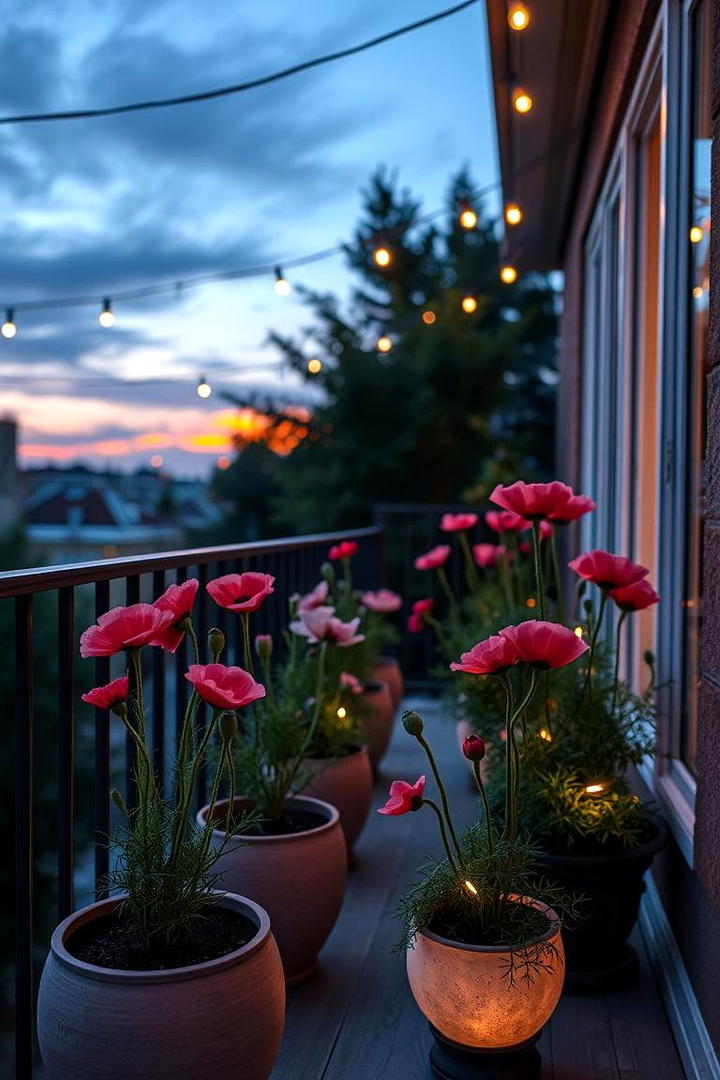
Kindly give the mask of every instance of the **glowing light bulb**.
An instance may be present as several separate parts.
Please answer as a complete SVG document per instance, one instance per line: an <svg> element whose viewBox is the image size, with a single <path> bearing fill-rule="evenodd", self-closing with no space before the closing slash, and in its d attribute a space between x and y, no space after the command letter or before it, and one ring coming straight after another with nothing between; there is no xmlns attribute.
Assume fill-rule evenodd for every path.
<svg viewBox="0 0 720 1080"><path fill-rule="evenodd" d="M322 369L322 362L318 358L314 357L309 359L307 365L307 369L309 373L314 375L319 373Z"/></svg>
<svg viewBox="0 0 720 1080"><path fill-rule="evenodd" d="M101 326L105 328L109 328L112 327L115 321L115 316L111 308L111 303L109 298L105 298L103 302L103 308L98 317L98 321Z"/></svg>
<svg viewBox="0 0 720 1080"><path fill-rule="evenodd" d="M528 27L530 20L530 14L524 4L520 3L513 3L508 13L508 22L511 29L515 31L522 31Z"/></svg>
<svg viewBox="0 0 720 1080"><path fill-rule="evenodd" d="M340 720L346 718L347 714L347 710L342 706L337 709L337 716Z"/></svg>
<svg viewBox="0 0 720 1080"><path fill-rule="evenodd" d="M461 300L462 310L467 313L474 313L477 309L478 303L475 297L468 295Z"/></svg>
<svg viewBox="0 0 720 1080"><path fill-rule="evenodd" d="M14 313L13 309L7 309L5 322L0 327L0 332L4 338L9 339L14 338L17 332L17 327L14 321Z"/></svg>
<svg viewBox="0 0 720 1080"><path fill-rule="evenodd" d="M164 462L162 455L156 454L150 458L150 463L152 467L157 469L161 468Z"/></svg>
<svg viewBox="0 0 720 1080"><path fill-rule="evenodd" d="M704 234L703 229L699 226L695 225L690 228L689 234L689 238L692 244L696 244L700 242L703 238Z"/></svg>
<svg viewBox="0 0 720 1080"><path fill-rule="evenodd" d="M275 278L274 288L277 295L286 296L291 292L291 284L283 277L282 269L278 266L274 270Z"/></svg>
<svg viewBox="0 0 720 1080"><path fill-rule="evenodd" d="M698 285L693 288L692 293L693 297L697 299L701 298L703 295L703 287Z"/></svg>
<svg viewBox="0 0 720 1080"><path fill-rule="evenodd" d="M521 209L517 204L511 203L505 207L504 215L506 223L511 226L515 226L521 223L523 216Z"/></svg>
<svg viewBox="0 0 720 1080"><path fill-rule="evenodd" d="M505 284L512 284L517 280L518 274L516 268L510 265L504 265L500 271L500 279Z"/></svg>
<svg viewBox="0 0 720 1080"><path fill-rule="evenodd" d="M536 601L535 597L528 597L526 600L526 605L529 609L533 609L536 605Z"/></svg>
<svg viewBox="0 0 720 1080"><path fill-rule="evenodd" d="M575 634L578 638L582 638L583 636L583 628L580 624L574 628L574 632Z"/></svg>
<svg viewBox="0 0 720 1080"><path fill-rule="evenodd" d="M523 90L518 89L513 92L512 99L513 106L516 112L520 114L526 114L530 112L533 106L533 100L529 94Z"/></svg>
<svg viewBox="0 0 720 1080"><path fill-rule="evenodd" d="M382 246L377 248L373 252L373 259L377 266L383 268L389 266L392 261L392 252L386 247Z"/></svg>
<svg viewBox="0 0 720 1080"><path fill-rule="evenodd" d="M465 887L470 894L476 896L478 895L478 891L474 884L470 881L466 879L464 882Z"/></svg>
<svg viewBox="0 0 720 1080"><path fill-rule="evenodd" d="M546 728L542 728L539 732L539 737L543 740L547 742L552 742L552 736L550 732Z"/></svg>
<svg viewBox="0 0 720 1080"><path fill-rule="evenodd" d="M427 325L431 325L435 323L436 319L436 315L434 311L427 309L422 314L422 321Z"/></svg>
<svg viewBox="0 0 720 1080"><path fill-rule="evenodd" d="M381 335L378 339L376 345L378 351L385 354L390 352L393 346L393 343L389 336L385 335Z"/></svg>
<svg viewBox="0 0 720 1080"><path fill-rule="evenodd" d="M478 220L478 216L474 209L470 207L466 207L460 212L459 222L463 229L471 230L476 227Z"/></svg>
<svg viewBox="0 0 720 1080"><path fill-rule="evenodd" d="M201 376L197 386L197 393L200 398L206 399L210 397L212 393L212 388L203 375Z"/></svg>
<svg viewBox="0 0 720 1080"><path fill-rule="evenodd" d="M221 470L227 470L230 466L231 462L229 457L225 455L221 455L217 460L217 467Z"/></svg>
<svg viewBox="0 0 720 1080"><path fill-rule="evenodd" d="M587 794L594 795L601 794L607 789L608 785L606 782L594 782L585 786L585 791Z"/></svg>

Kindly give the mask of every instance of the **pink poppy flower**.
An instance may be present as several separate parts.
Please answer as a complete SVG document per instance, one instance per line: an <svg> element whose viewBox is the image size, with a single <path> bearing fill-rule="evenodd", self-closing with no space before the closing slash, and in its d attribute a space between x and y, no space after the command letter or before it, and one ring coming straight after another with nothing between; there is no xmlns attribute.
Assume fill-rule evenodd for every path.
<svg viewBox="0 0 720 1080"><path fill-rule="evenodd" d="M266 692L263 685L256 682L248 672L241 668L217 663L207 665L197 664L191 665L185 677L193 686L195 690L202 699L217 708L234 710L264 697Z"/></svg>
<svg viewBox="0 0 720 1080"><path fill-rule="evenodd" d="M455 514L447 513L442 516L440 524L440 530L447 532L452 532L468 530L474 528L478 520L478 515L474 513L459 513Z"/></svg>
<svg viewBox="0 0 720 1080"><path fill-rule="evenodd" d="M515 664L519 658L516 650L508 639L499 635L494 635L476 644L467 652L462 654L459 662L450 663L450 669L454 671L461 671L468 674L488 675L501 673Z"/></svg>
<svg viewBox="0 0 720 1080"><path fill-rule="evenodd" d="M362 594L360 598L363 604L371 611L379 613L390 613L398 610L402 605L402 599L398 593L388 589L381 589L377 591L368 591Z"/></svg>
<svg viewBox="0 0 720 1080"><path fill-rule="evenodd" d="M518 542L518 551L523 555L530 555L532 552L532 546L530 542L524 540Z"/></svg>
<svg viewBox="0 0 720 1080"><path fill-rule="evenodd" d="M174 617L172 611L164 611L151 604L140 603L126 607L117 607L99 617L97 623L86 629L80 637L80 651L82 657L110 656L125 649L137 649L149 644L165 629L172 623Z"/></svg>
<svg viewBox="0 0 720 1080"><path fill-rule="evenodd" d="M578 556L567 565L582 578L606 589L619 589L633 584L647 576L649 572L648 568L633 562L624 556L620 556L601 550L595 550Z"/></svg>
<svg viewBox="0 0 720 1080"><path fill-rule="evenodd" d="M463 755L470 761L479 762L485 757L486 751L486 745L483 739L474 733L463 739L462 748Z"/></svg>
<svg viewBox="0 0 720 1080"><path fill-rule="evenodd" d="M363 692L363 686L359 679L351 673L347 672L341 672L339 680L341 688L346 689L357 696Z"/></svg>
<svg viewBox="0 0 720 1080"><path fill-rule="evenodd" d="M82 700L98 709L111 709L115 706L127 700L129 689L129 680L128 675L115 679L105 685L93 689L82 695Z"/></svg>
<svg viewBox="0 0 720 1080"><path fill-rule="evenodd" d="M301 614L299 619L290 623L290 630L297 635L306 637L311 644L317 644L323 641L343 647L347 647L360 642L364 640L364 635L356 633L361 619L357 617L346 623L337 618L332 607L319 607Z"/></svg>
<svg viewBox="0 0 720 1080"><path fill-rule="evenodd" d="M412 613L419 615L425 615L430 613L434 609L435 601L433 598L423 598L414 602L412 606Z"/></svg>
<svg viewBox="0 0 720 1080"><path fill-rule="evenodd" d="M509 511L488 511L485 515L485 521L489 528L498 533L507 532L518 532L523 531L530 527L530 523L527 519Z"/></svg>
<svg viewBox="0 0 720 1080"><path fill-rule="evenodd" d="M206 587L213 600L221 607L234 612L253 612L259 609L266 598L274 592L275 579L272 575L251 571L240 574L230 574L222 576L209 582Z"/></svg>
<svg viewBox="0 0 720 1080"><path fill-rule="evenodd" d="M590 497L580 494L573 494L567 501L564 506L558 508L552 513L548 515L549 519L560 524L566 524L578 519L596 508L596 504Z"/></svg>
<svg viewBox="0 0 720 1080"><path fill-rule="evenodd" d="M539 520L562 512L567 506L570 500L575 497L572 488L568 485L558 481L547 483L528 483L519 480L510 486L497 485L490 496L491 501L505 509L531 520Z"/></svg>
<svg viewBox="0 0 720 1080"><path fill-rule="evenodd" d="M557 623L537 620L530 620L499 630L499 636L510 643L518 660L540 669L558 668L570 664L588 651L589 646L569 628Z"/></svg>
<svg viewBox="0 0 720 1080"><path fill-rule="evenodd" d="M642 579L624 587L610 590L609 594L621 610L628 612L643 610L659 602L661 598L647 580Z"/></svg>
<svg viewBox="0 0 720 1080"><path fill-rule="evenodd" d="M300 596L296 594L295 599L297 599L297 611L302 612L326 605L329 589L328 581L324 580L316 585L310 592L304 595Z"/></svg>
<svg viewBox="0 0 720 1080"><path fill-rule="evenodd" d="M496 567L501 556L507 553L504 545L495 545L488 543L480 543L473 546L472 550L474 559L477 566L486 569Z"/></svg>
<svg viewBox="0 0 720 1080"><path fill-rule="evenodd" d="M328 558L332 560L337 560L348 559L355 555L358 550L358 542L346 540L330 548L328 554Z"/></svg>
<svg viewBox="0 0 720 1080"><path fill-rule="evenodd" d="M169 611L173 613L173 622L154 639L151 644L162 648L171 653L175 653L183 639L186 631L181 625L185 619L190 618L199 584L198 579L190 579L179 585L170 585L163 595L156 601L154 606L163 611Z"/></svg>
<svg viewBox="0 0 720 1080"><path fill-rule="evenodd" d="M408 616L407 623L407 629L409 633L416 634L421 633L425 627L425 623L420 615L413 613Z"/></svg>
<svg viewBox="0 0 720 1080"><path fill-rule="evenodd" d="M426 778L423 774L413 785L401 780L393 781L390 787L389 798L385 805L377 810L379 814L396 816L421 809L426 782Z"/></svg>
<svg viewBox="0 0 720 1080"><path fill-rule="evenodd" d="M419 570L431 570L440 568L446 563L452 549L447 545L438 545L425 554L418 557L415 561L415 568Z"/></svg>

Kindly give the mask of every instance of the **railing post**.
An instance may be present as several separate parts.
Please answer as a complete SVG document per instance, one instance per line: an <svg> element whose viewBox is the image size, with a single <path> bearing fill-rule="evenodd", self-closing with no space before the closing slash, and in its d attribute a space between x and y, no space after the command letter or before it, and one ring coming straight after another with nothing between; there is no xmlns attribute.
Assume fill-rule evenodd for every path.
<svg viewBox="0 0 720 1080"><path fill-rule="evenodd" d="M16 923L15 948L15 1006L16 1016L15 1047L17 1080L30 1080L32 1075L34 1035L33 908L33 736L33 599L30 594L15 598L15 672L16 694L15 727L15 901Z"/></svg>
<svg viewBox="0 0 720 1080"><path fill-rule="evenodd" d="M95 867L95 893L97 901L107 897L107 889L104 884L108 874L109 868L110 800L110 722L107 710L95 709L94 784ZM96 618L109 609L110 591L108 581L99 581L95 587L95 612ZM110 662L108 657L98 657L95 661L95 676L97 685L103 685L109 681L110 673Z"/></svg>
<svg viewBox="0 0 720 1080"><path fill-rule="evenodd" d="M58 836L58 918L60 922L74 909L74 831L75 813L74 780L75 732L74 728L75 712L74 689L75 653L74 626L74 588L70 586L58 590L58 802L57 806Z"/></svg>

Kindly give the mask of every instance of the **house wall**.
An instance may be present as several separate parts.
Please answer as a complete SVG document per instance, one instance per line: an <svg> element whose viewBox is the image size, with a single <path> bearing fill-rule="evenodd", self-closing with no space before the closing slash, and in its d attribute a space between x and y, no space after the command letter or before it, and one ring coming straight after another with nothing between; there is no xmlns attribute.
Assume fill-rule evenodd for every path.
<svg viewBox="0 0 720 1080"><path fill-rule="evenodd" d="M707 430L708 441L705 504L701 681L698 727L698 781L693 869L673 841L656 861L653 874L712 1041L720 1051L720 301L715 283L720 266L720 228L715 227L711 236L711 275L709 319ZM561 377L558 410L558 460L566 465L561 479L580 484L583 299L583 247L595 204L658 9L658 0L626 0L617 7L610 51L598 85L593 115L590 122L564 258L565 287L561 334ZM714 45L712 218L720 223L720 0L714 0Z"/></svg>

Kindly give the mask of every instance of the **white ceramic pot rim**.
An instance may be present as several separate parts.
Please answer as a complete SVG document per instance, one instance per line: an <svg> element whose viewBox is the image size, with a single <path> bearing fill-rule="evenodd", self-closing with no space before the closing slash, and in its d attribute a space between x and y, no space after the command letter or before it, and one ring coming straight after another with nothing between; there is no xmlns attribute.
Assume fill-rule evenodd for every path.
<svg viewBox="0 0 720 1080"><path fill-rule="evenodd" d="M488 946L483 946L466 943L438 935L427 929L423 929L418 934L436 943L451 949L484 954L506 954L511 951L508 945ZM538 900L527 897L511 896L509 899L515 902L521 901L525 903L546 915L549 921L548 931L540 937L515 950L518 952L551 939L560 931L560 921L556 912L546 904Z"/></svg>
<svg viewBox="0 0 720 1080"><path fill-rule="evenodd" d="M334 806L322 800L308 796L297 795L286 798L285 806L304 808L322 815L327 819L322 824L300 832L263 836L241 834L236 837L239 846L249 846L268 845L282 843L301 842L339 826L339 812ZM198 811L196 818L198 824L205 827L209 803ZM219 842L225 841L227 834L223 829L212 829L212 836ZM217 809L227 805L227 800L220 800L215 804ZM235 803L246 801L243 796L236 796Z"/></svg>
<svg viewBox="0 0 720 1080"><path fill-rule="evenodd" d="M237 909L254 923L257 929L256 934L244 946L214 959L191 965L175 968L155 970L130 970L102 967L88 963L77 958L67 949L66 942L74 931L99 917L109 914L121 903L126 894L122 894L91 904L73 913L60 923L53 932L50 946L52 954L60 963L87 978L128 985L141 983L148 984L176 982L210 975L244 961L261 947L269 937L271 929L269 916L265 910L249 898L220 890L213 890L221 907Z"/></svg>

